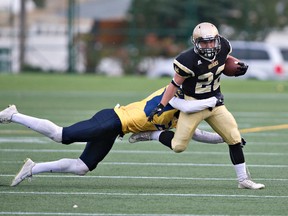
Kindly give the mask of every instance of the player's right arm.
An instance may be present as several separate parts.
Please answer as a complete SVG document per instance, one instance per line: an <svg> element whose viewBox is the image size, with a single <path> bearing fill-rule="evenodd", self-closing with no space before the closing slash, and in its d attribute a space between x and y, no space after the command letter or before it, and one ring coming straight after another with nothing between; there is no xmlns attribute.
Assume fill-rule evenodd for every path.
<svg viewBox="0 0 288 216"><path fill-rule="evenodd" d="M171 82L165 92L162 98L160 103L165 107L174 96L177 90L181 86L185 79L186 78L182 77L176 73L175 74Z"/></svg>
<svg viewBox="0 0 288 216"><path fill-rule="evenodd" d="M159 104L153 109L148 118L148 121L153 121L153 117L157 114L159 117L163 112L164 108L174 96L177 91L177 89L181 86L185 79L186 78L182 77L176 73L175 73L174 77L171 82L168 86L164 94L163 95L161 100Z"/></svg>

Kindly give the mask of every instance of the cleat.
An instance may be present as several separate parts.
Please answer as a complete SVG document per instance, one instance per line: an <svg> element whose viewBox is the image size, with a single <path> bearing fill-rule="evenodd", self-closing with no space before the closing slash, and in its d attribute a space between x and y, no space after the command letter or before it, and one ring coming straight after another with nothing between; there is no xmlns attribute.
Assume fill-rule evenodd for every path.
<svg viewBox="0 0 288 216"><path fill-rule="evenodd" d="M27 158L24 162L24 164L21 169L15 177L12 182L10 186L16 186L21 183L24 179L32 177L32 169L35 165L35 161L34 163L30 158Z"/></svg>
<svg viewBox="0 0 288 216"><path fill-rule="evenodd" d="M142 141L148 141L152 140L151 137L151 133L153 132L147 131L146 132L142 132L133 134L129 137L129 141L130 143L134 143Z"/></svg>
<svg viewBox="0 0 288 216"><path fill-rule="evenodd" d="M264 189L265 187L265 185L264 184L256 183L249 179L246 179L244 180L240 182L239 181L238 188L243 189Z"/></svg>
<svg viewBox="0 0 288 216"><path fill-rule="evenodd" d="M5 109L0 112L0 123L10 123L13 115L18 113L17 109L15 105L9 105L8 108Z"/></svg>

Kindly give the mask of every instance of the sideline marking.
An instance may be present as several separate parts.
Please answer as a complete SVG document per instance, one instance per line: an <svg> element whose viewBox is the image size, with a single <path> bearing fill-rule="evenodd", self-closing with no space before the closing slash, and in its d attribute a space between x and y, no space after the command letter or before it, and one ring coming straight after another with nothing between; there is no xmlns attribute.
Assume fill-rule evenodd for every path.
<svg viewBox="0 0 288 216"><path fill-rule="evenodd" d="M288 129L288 124L283 124L281 125L268 126L258 127L252 128L240 129L240 132L243 133L248 133L259 132L263 131L276 130Z"/></svg>

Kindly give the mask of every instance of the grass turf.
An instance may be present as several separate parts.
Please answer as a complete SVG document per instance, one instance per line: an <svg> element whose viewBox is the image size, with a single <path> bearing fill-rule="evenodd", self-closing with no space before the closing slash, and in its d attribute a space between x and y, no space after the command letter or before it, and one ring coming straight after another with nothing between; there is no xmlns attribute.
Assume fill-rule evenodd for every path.
<svg viewBox="0 0 288 216"><path fill-rule="evenodd" d="M17 124L0 125L0 126L0 215L195 215L287 215L287 205L288 197L287 186L288 176L287 129L265 130L243 134L248 143L244 149L248 165L254 179L266 185L266 189L258 191L237 189L234 170L230 163L226 144L212 145L192 142L187 150L180 154L176 154L156 142L148 142L132 145L127 142L127 135L122 142L117 141L110 153L94 171L83 177L66 174L43 174L35 176L31 182L25 181L15 189L8 186L26 157L30 157L37 162L56 160L62 158L77 158L85 146L79 144L67 146L55 143ZM153 80L142 77L132 77L110 78L91 75L73 75L27 74L16 75L0 74L0 105L2 110L9 104L16 104L19 110L26 114L51 120L60 125L65 126L90 117L96 112L104 108L113 107L116 103L125 104L141 99L157 89L169 83L170 79L157 79ZM287 124L288 116L287 106L288 102L288 86L285 82L271 81L239 80L240 79L223 79L221 87L225 97L225 104L234 115L241 129ZM207 124L201 123L200 129L211 130ZM79 208L72 208L75 203Z"/></svg>

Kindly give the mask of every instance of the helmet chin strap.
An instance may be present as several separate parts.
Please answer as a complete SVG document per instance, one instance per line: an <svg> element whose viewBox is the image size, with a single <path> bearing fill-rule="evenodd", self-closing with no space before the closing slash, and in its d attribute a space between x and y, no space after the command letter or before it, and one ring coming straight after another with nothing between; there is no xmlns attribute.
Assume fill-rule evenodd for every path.
<svg viewBox="0 0 288 216"><path fill-rule="evenodd" d="M212 59L206 57L198 53L200 57L201 57L206 60L210 62L214 61L216 57L216 53Z"/></svg>

